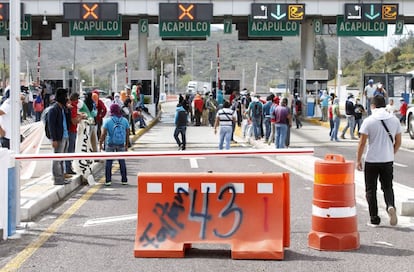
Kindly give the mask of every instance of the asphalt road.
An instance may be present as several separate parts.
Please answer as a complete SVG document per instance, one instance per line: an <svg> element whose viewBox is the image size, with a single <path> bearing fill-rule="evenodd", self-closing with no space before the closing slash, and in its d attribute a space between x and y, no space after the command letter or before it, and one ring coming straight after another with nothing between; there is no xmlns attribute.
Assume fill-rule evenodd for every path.
<svg viewBox="0 0 414 272"><path fill-rule="evenodd" d="M304 174L300 171L286 166L274 156L252 156L238 157L155 158L127 160L129 185L124 187L119 183L120 179L119 170L115 169L112 187L83 187L58 206L51 209L45 213L35 222L29 223L26 230L20 230L21 239L0 242L0 271L170 271L323 271L411 271L414 260L414 218L406 217L400 220L405 223L391 228L382 213L383 224L378 228L367 227L368 213L364 199L357 195L357 213L360 249L348 251L319 251L308 247L308 234L311 230L313 189L313 176ZM243 260L232 260L229 244L204 243L194 244L183 259L169 258L135 258L133 254L137 219L137 174L144 172L179 173L205 173L210 171L216 173L275 173L286 172L290 173L290 203L291 219L290 246L285 249L283 261ZM291 147L311 146L315 147L315 156L323 157L326 153L341 153L348 159L354 159L356 148L356 141L343 141L338 144L329 142L326 129L322 127L307 124L300 130L292 130ZM172 114L171 109L164 108L164 113L160 123L140 138L133 148L137 150L173 150L177 148L172 135ZM218 140L210 127L188 127L188 149L217 149ZM407 167L397 167L396 179L403 172L401 179L413 180L406 176L413 163L408 159L412 153L408 150L402 150L396 160L401 164L407 163ZM238 143L232 146L233 149L249 149L253 148L247 143L238 138ZM102 180L104 172L97 173L96 180ZM255 236L254 229L250 235Z"/></svg>

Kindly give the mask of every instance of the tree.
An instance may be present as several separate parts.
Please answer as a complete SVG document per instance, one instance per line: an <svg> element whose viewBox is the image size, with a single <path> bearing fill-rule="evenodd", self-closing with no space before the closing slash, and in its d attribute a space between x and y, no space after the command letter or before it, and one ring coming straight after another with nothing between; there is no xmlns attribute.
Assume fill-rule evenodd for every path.
<svg viewBox="0 0 414 272"><path fill-rule="evenodd" d="M316 39L315 45L314 60L314 65L315 69L327 69L328 67L328 58L326 50L326 46L324 41L321 36L320 40Z"/></svg>
<svg viewBox="0 0 414 272"><path fill-rule="evenodd" d="M363 58L363 63L365 67L367 67L371 66L375 59L371 52L370 51L366 51Z"/></svg>

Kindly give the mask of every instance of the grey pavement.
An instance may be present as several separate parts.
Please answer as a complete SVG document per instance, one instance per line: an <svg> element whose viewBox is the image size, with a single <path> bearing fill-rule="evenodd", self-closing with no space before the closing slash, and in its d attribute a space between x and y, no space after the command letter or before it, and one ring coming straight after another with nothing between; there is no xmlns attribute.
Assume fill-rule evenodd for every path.
<svg viewBox="0 0 414 272"><path fill-rule="evenodd" d="M67 197L67 196L85 183L81 175L73 175L71 184L58 186L53 185L52 176L48 173L27 181L21 182L21 202L20 217L22 222L32 221L40 214ZM297 171L313 177L314 171L314 165L317 158L313 156L278 156L277 160L293 170ZM396 193L401 195L403 200L399 205L398 210L403 213L414 216L414 203L408 199L414 194L414 189L411 191L404 188L395 187ZM239 143L252 145L254 148L263 149L273 149L275 145L269 145L261 141L257 141L250 139L244 139L241 134L241 130L236 130L235 138ZM131 136L131 141L134 142L149 129L156 124L161 115L155 117L147 116L147 121L148 127L144 129L138 129L136 135ZM410 149L414 149L414 140L409 139L408 133L403 134L403 147ZM361 172L357 171L355 173L356 186L360 193L363 188L363 177ZM305 122L328 127L329 123L321 122L314 118L305 118ZM94 174L104 167L103 162L95 162L92 167ZM50 162L45 171L46 173L50 167ZM344 125L345 121L341 123Z"/></svg>

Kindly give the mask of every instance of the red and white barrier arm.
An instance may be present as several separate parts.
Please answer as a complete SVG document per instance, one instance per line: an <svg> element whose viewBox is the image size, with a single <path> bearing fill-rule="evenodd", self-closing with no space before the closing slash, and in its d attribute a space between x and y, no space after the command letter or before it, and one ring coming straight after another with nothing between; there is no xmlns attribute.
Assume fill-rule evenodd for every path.
<svg viewBox="0 0 414 272"><path fill-rule="evenodd" d="M108 152L74 153L61 153L39 154L20 154L12 155L15 159L20 161L27 160L78 160L89 159L93 160L104 159L127 159L146 158L169 157L183 157L206 156L234 156L249 155L253 156L276 155L314 155L314 148L290 148L288 149L257 150L200 150L178 151L155 151L147 152L143 151L137 152L133 152L129 151L125 152Z"/></svg>

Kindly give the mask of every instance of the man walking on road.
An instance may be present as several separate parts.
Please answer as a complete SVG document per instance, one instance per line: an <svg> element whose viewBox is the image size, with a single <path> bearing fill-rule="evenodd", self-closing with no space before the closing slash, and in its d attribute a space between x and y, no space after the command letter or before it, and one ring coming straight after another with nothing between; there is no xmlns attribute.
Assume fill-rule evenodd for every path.
<svg viewBox="0 0 414 272"><path fill-rule="evenodd" d="M186 139L187 119L187 112L181 104L179 103L176 108L175 119L175 123L176 127L174 133L174 139L175 139L178 146L178 150L185 150L186 148ZM179 138L179 134L181 134L181 141Z"/></svg>
<svg viewBox="0 0 414 272"><path fill-rule="evenodd" d="M372 114L363 121L360 131L360 138L357 153L357 169L361 172L364 168L366 198L369 206L370 222L373 225L379 225L381 220L378 215L377 192L377 178L380 181L386 205L386 209L390 219L390 225L396 225L397 223L393 186L393 163L395 154L401 146L401 126L398 119L384 109L386 105L384 96L374 96L371 101L371 110ZM368 141L367 150L365 156L365 163L363 168L362 156L367 142Z"/></svg>

